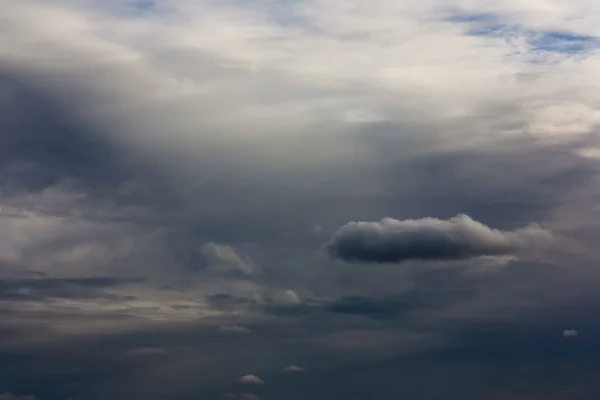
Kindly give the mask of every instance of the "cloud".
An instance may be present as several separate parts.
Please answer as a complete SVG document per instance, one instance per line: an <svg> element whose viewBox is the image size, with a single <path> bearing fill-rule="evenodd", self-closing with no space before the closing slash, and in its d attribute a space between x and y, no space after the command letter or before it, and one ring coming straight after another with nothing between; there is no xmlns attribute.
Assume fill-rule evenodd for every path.
<svg viewBox="0 0 600 400"><path fill-rule="evenodd" d="M333 257L352 262L399 263L410 260L424 260L437 261L466 259L485 256L504 256L549 241L552 237L551 233L534 224L514 231L503 231L491 228L463 214L447 220L428 218L413 220L397 220L390 218L383 219L379 222L351 222L339 228L325 246L328 253Z"/></svg>
<svg viewBox="0 0 600 400"><path fill-rule="evenodd" d="M303 372L307 371L305 369L298 366L292 365L293 366L288 366L283 368L283 371L285 372L292 373Z"/></svg>
<svg viewBox="0 0 600 400"><path fill-rule="evenodd" d="M264 381L257 376L252 374L248 374L243 376L239 378L239 382L245 384L250 384L263 385Z"/></svg>
<svg viewBox="0 0 600 400"><path fill-rule="evenodd" d="M223 333L250 333L253 332L249 329L241 326L235 325L222 325L219 327L219 331Z"/></svg>
<svg viewBox="0 0 600 400"><path fill-rule="evenodd" d="M573 337L577 337L579 334L577 330L573 329L568 329L563 332L563 337L568 338Z"/></svg>
<svg viewBox="0 0 600 400"><path fill-rule="evenodd" d="M146 279L140 278L100 277L91 277L79 278L73 277L67 278L47 277L29 278L30 279L8 278L0 279L0 300L25 300L64 299L73 299L116 298L119 297L108 293L103 290L107 289L136 284L143 283Z"/></svg>
<svg viewBox="0 0 600 400"><path fill-rule="evenodd" d="M596 239L598 183L589 181L598 168L578 155L597 156L600 99L598 50L590 47L600 33L595 2L578 0L557 6L548 0L530 2L317 0L272 2L156 1L7 1L3 2L0 23L0 307L0 351L11 355L1 367L3 380L38 394L28 382L44 384L39 393L63 399L68 398L208 398L231 389L214 387L226 377L257 369L281 371L281 358L321 360L320 375L358 348L382 349L393 356L406 335L421 338L423 326L436 337L435 346L464 328L460 321L496 317L509 306L523 314L536 312L539 303L562 296L547 281L558 281L580 294L597 289L589 260L597 258L595 242L573 233L565 244L560 228L566 223ZM463 276L424 277L423 268L367 268L337 263L316 251L335 229L350 221L374 221L391 214L402 224L415 216L450 216L467 211L477 232L455 246L441 239L463 231L437 219L424 256L410 228L401 238L413 247L388 259L432 259L465 258L493 252L494 263L521 255L525 233L511 230L539 220L562 240L545 255L549 264L571 264L568 278L557 268L534 268L528 260L514 261L529 268L493 269L494 278L476 280ZM410 378L401 382L375 372L365 374L356 358L356 380L332 368L333 379L297 388L302 398L351 398L368 386L377 398L390 398L390 385L423 381L422 376L436 376L440 393L449 374L429 375L409 361ZM346 258L380 262L383 254L362 243L360 256L345 248ZM429 398L483 398L475 394L428 393ZM166 350L168 357L132 357L132 343L148 356ZM48 365L65 372L48 381ZM144 277L135 284L118 281L127 276ZM246 323L262 335L242 335ZM291 388L284 387L271 398L284 398ZM476 220L500 230L476 228ZM70 385L73 377L83 383L76 391ZM406 333L394 330L401 317ZM116 282L89 279L108 276Z"/></svg>
<svg viewBox="0 0 600 400"><path fill-rule="evenodd" d="M293 290L289 289L279 293L277 293L273 300L276 304L283 305L295 305L300 304L300 298Z"/></svg>
<svg viewBox="0 0 600 400"><path fill-rule="evenodd" d="M255 273L256 269L250 260L242 257L230 246L217 244L212 242L209 242L202 247L201 253L204 257L207 264L207 269L210 270L220 272L228 272L235 271L240 272L246 275L251 275Z"/></svg>
<svg viewBox="0 0 600 400"><path fill-rule="evenodd" d="M138 348L130 350L130 354L146 356L163 356L169 353L167 351L165 348L159 347L144 347L142 348Z"/></svg>

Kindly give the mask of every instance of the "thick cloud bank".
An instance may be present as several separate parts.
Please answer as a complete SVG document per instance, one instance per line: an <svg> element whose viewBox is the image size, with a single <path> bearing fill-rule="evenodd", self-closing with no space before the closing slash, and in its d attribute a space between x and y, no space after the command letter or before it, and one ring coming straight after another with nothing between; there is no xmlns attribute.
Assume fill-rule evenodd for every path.
<svg viewBox="0 0 600 400"><path fill-rule="evenodd" d="M352 262L399 263L409 260L449 260L466 259L484 256L498 256L512 254L524 248L546 242L551 239L552 233L536 225L532 225L513 231L503 231L490 228L464 214L460 214L448 220L442 220L434 218L426 218L415 220L397 220L390 218L385 218L378 222L351 222L339 228L325 247L332 257Z"/></svg>

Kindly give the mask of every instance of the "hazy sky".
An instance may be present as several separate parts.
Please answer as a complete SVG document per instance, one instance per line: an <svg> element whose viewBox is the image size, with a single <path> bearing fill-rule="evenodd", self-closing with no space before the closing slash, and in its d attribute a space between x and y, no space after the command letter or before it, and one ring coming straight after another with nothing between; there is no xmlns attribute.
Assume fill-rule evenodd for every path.
<svg viewBox="0 0 600 400"><path fill-rule="evenodd" d="M363 400L597 400L600 395L600 140L600 7L593 0L146 0L0 0L0 400Z"/></svg>

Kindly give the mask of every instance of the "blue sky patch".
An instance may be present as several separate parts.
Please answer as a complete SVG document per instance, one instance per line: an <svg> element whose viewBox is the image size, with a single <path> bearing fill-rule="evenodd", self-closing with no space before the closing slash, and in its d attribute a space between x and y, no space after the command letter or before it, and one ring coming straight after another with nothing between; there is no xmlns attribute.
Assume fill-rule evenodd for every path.
<svg viewBox="0 0 600 400"><path fill-rule="evenodd" d="M457 13L448 18L448 21L463 24L467 26L466 34L476 36L485 36L510 39L522 39L535 51L542 51L564 53L578 53L583 52L600 47L600 38L594 36L580 35L571 32L563 31L547 31L528 28L525 26L514 24L510 24L503 22L499 16L487 13Z"/></svg>

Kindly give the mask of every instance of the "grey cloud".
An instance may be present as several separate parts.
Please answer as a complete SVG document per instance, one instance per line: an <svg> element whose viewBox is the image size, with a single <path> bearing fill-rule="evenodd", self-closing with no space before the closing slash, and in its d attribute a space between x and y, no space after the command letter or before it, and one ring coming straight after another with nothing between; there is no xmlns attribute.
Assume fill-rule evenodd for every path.
<svg viewBox="0 0 600 400"><path fill-rule="evenodd" d="M250 260L239 255L231 246L221 245L211 242L209 242L202 247L201 253L204 257L207 269L218 272L240 272L246 275L252 275L256 273L256 268Z"/></svg>
<svg viewBox="0 0 600 400"><path fill-rule="evenodd" d="M106 293L102 290L114 287L144 282L146 279L138 278L104 277L72 278L51 278L19 279L10 279L8 278L0 279L0 300L41 300L53 298L90 298L133 299L136 297L130 296L124 297Z"/></svg>
<svg viewBox="0 0 600 400"><path fill-rule="evenodd" d="M298 366L292 365L293 366L288 366L283 368L283 371L285 372L292 373L303 372L306 370L303 368Z"/></svg>
<svg viewBox="0 0 600 400"><path fill-rule="evenodd" d="M11 393L8 393L4 394L0 394L0 400L37 400L35 396L29 395L16 395Z"/></svg>
<svg viewBox="0 0 600 400"><path fill-rule="evenodd" d="M223 333L237 333L239 334L249 333L253 332L249 329L241 326L235 325L223 325L219 327L219 331Z"/></svg>
<svg viewBox="0 0 600 400"><path fill-rule="evenodd" d="M252 374L248 374L243 376L239 378L239 382L245 384L250 384L263 385L264 381L257 376Z"/></svg>
<svg viewBox="0 0 600 400"><path fill-rule="evenodd" d="M390 218L383 219L379 222L350 222L337 230L325 247L328 253L333 257L352 262L399 263L410 260L430 260L434 261L468 259L477 257L509 255L532 246L549 241L553 237L550 232L534 224L512 231L503 231L490 228L464 214L460 214L448 220L429 218L414 220L397 220Z"/></svg>

